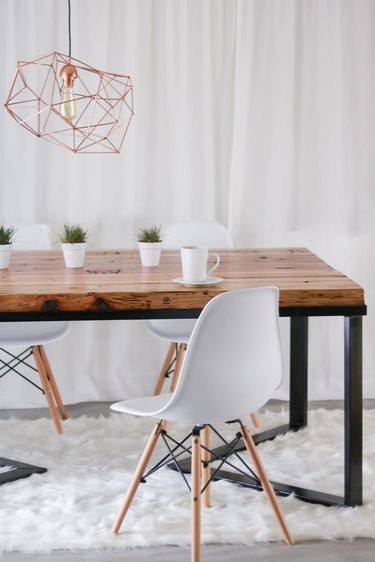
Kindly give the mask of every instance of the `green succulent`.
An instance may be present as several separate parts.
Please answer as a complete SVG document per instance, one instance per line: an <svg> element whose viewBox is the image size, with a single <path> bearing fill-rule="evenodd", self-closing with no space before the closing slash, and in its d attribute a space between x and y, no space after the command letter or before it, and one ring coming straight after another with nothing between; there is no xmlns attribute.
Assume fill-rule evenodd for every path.
<svg viewBox="0 0 375 562"><path fill-rule="evenodd" d="M141 243L155 243L162 242L161 233L161 225L152 225L150 226L141 228L137 236L137 241Z"/></svg>
<svg viewBox="0 0 375 562"><path fill-rule="evenodd" d="M2 224L0 226L0 245L6 245L11 244L12 240L13 237L16 231L16 227L12 226L7 227Z"/></svg>
<svg viewBox="0 0 375 562"><path fill-rule="evenodd" d="M60 239L62 243L77 244L86 242L88 237L88 231L79 224L75 224L65 223L61 234Z"/></svg>

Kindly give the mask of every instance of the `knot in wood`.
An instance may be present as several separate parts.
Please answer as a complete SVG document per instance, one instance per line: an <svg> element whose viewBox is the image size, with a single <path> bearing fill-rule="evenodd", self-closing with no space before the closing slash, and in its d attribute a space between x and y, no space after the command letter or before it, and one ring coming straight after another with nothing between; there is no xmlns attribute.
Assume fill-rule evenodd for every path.
<svg viewBox="0 0 375 562"><path fill-rule="evenodd" d="M44 312L54 312L59 310L59 308L58 303L54 300L49 300L44 303L42 308Z"/></svg>
<svg viewBox="0 0 375 562"><path fill-rule="evenodd" d="M111 310L111 308L104 299L98 298L97 298L95 303L97 311L106 312Z"/></svg>

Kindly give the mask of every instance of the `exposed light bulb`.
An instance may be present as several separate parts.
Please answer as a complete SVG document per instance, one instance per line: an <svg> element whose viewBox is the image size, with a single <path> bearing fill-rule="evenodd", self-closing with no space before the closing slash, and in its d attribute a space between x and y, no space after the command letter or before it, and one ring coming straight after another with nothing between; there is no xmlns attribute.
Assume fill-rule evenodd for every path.
<svg viewBox="0 0 375 562"><path fill-rule="evenodd" d="M74 97L73 89L63 86L61 90L61 97L60 99L61 103L60 108L60 112L63 118L70 122L73 121L77 114L77 106Z"/></svg>
<svg viewBox="0 0 375 562"><path fill-rule="evenodd" d="M63 66L61 70L60 75L62 77L63 83L61 90L60 105L60 112L63 118L71 123L77 115L77 106L74 95L73 90L73 86L75 78L77 78L77 71L75 66L69 63Z"/></svg>

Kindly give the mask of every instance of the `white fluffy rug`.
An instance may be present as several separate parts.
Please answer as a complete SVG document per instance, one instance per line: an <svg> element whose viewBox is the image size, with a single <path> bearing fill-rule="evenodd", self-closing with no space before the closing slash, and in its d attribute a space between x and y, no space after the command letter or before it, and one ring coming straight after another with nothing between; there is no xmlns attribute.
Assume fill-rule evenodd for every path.
<svg viewBox="0 0 375 562"><path fill-rule="evenodd" d="M55 434L50 420L24 421L14 420L0 421L0 455L48 468L48 472L0 486L0 551L47 552L56 549L118 548L172 544L186 545L190 543L190 497L180 475L167 469L158 472L141 485L119 535L112 535L111 528L136 462L154 421L113 413L110 418L82 418L64 421L65 434L61 437ZM258 447L270 478L282 482L294 482L307 487L341 495L343 486L343 414L339 411L318 410L310 413L309 427L297 433L291 433ZM279 499L295 541L366 537L375 537L375 411L364 411L364 505L356 508L327 508L302 502L292 497ZM281 541L280 533L263 493L241 488L227 482L217 482L212 485L213 508L202 512L202 540L206 543L237 543L250 544L263 541ZM287 418L285 414L265 413L261 418L262 426L275 426Z"/></svg>

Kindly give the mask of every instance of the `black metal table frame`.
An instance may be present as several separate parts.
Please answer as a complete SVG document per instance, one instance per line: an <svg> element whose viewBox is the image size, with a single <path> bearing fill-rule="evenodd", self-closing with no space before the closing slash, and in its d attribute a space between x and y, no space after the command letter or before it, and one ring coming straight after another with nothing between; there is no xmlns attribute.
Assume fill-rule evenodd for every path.
<svg viewBox="0 0 375 562"><path fill-rule="evenodd" d="M10 469L4 472L0 472L0 485L20 479L25 478L35 473L39 473L40 474L45 472L48 470L45 468L36 466L24 463L6 458L0 456L0 466L11 467Z"/></svg>
<svg viewBox="0 0 375 562"><path fill-rule="evenodd" d="M344 506L362 505L362 320L362 316L366 315L366 305L362 306L329 306L280 308L280 317L290 317L290 408L289 423L255 435L254 440L259 443L291 430L296 431L306 426L308 419L307 394L308 378L308 316L344 316L344 496L339 496L273 482L277 494L288 495L293 492L300 499L325 505ZM181 309L118 311L110 310L98 299L97 310L69 312L58 310L53 303L46 303L44 311L35 313L0 313L0 321L34 321L69 320L74 321L128 319L195 318L200 314L200 309ZM216 477L233 481L241 485L259 489L259 484L249 478L221 470ZM30 474L36 471L39 467L30 467ZM185 465L184 470L189 471L189 467Z"/></svg>
<svg viewBox="0 0 375 562"><path fill-rule="evenodd" d="M351 507L362 504L362 347L362 316L344 316L344 351L345 355L344 370L344 496L339 496L283 483L272 481L273 488L278 495L287 496L293 493L297 498L312 503L317 503L327 506L342 506ZM290 431L297 431L308 425L307 393L308 381L308 316L296 316L291 318L290 335L290 398L289 423L253 435L254 442L258 444L284 434ZM262 489L258 480L253 477L220 469L215 474L214 480L223 479L240 485L261 491ZM181 470L186 473L190 471L190 458L186 458L178 463ZM214 453L220 457L225 457L227 446L222 446L214 449ZM232 450L239 451L246 449L241 442ZM175 469L174 465L170 465L170 469Z"/></svg>

